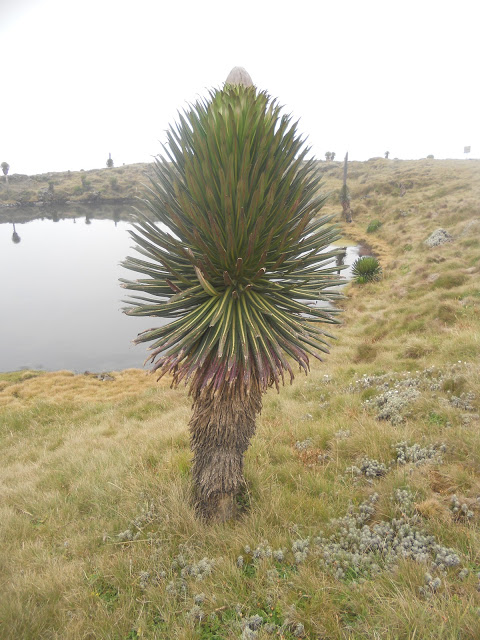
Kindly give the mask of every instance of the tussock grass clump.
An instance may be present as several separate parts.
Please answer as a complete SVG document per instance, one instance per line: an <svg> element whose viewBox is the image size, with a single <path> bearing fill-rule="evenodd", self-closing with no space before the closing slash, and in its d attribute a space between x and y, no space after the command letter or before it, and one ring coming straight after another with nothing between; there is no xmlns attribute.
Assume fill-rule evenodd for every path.
<svg viewBox="0 0 480 640"><path fill-rule="evenodd" d="M412 341L405 349L401 355L404 358L417 360L426 356L431 352L431 349L423 343L416 341Z"/></svg>
<svg viewBox="0 0 480 640"><path fill-rule="evenodd" d="M433 284L433 288L437 288L450 289L456 287L462 286L468 280L468 276L462 273L446 273L441 275L437 278Z"/></svg>
<svg viewBox="0 0 480 640"><path fill-rule="evenodd" d="M377 355L377 348L371 344L366 343L360 344L357 348L356 353L354 357L354 362L370 362L374 361Z"/></svg>
<svg viewBox="0 0 480 640"><path fill-rule="evenodd" d="M438 308L436 315L436 317L442 324L447 325L453 325L457 320L457 312L455 308L451 305L447 304L441 304Z"/></svg>

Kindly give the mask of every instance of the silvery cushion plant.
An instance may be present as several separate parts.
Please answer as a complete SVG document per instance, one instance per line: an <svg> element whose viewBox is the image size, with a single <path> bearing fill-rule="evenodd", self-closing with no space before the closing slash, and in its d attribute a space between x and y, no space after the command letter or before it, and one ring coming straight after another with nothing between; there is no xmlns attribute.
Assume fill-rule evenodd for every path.
<svg viewBox="0 0 480 640"><path fill-rule="evenodd" d="M231 73L223 89L211 91L207 99L200 100L179 116L179 122L168 130L165 156L155 160L155 172L144 201L147 212L139 212L132 234L140 256L126 258L123 266L144 275L136 281L124 281L124 287L139 294L131 296L127 313L134 316L158 316L170 322L139 334L135 343L150 342L152 370L162 376L169 373L173 386L189 382L194 412L190 424L196 506L202 517L224 520L234 515L238 495L244 487L243 456L255 431L255 419L261 408L261 395L273 384L278 389L286 374L293 380L292 364L297 363L305 373L309 370L309 357L328 352L325 325L337 322L334 309L317 306L316 301L330 301L340 295L329 288L339 283L335 263L336 251L328 248L338 237L338 230L329 224L332 216L318 216L327 196L319 193L319 177L314 159L305 160L308 151L289 116L281 114L281 107L266 93L253 87L245 71L237 83Z"/></svg>

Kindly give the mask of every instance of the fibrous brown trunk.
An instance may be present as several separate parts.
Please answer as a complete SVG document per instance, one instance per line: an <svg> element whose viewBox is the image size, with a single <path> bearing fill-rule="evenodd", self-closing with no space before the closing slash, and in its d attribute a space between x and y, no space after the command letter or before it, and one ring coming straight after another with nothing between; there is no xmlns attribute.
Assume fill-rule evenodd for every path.
<svg viewBox="0 0 480 640"><path fill-rule="evenodd" d="M349 201L343 201L342 204L343 211L343 215L347 223L351 223L352 221L352 214Z"/></svg>
<svg viewBox="0 0 480 640"><path fill-rule="evenodd" d="M193 391L193 415L190 421L191 447L194 455L193 462L193 478L197 513L206 520L224 521L234 517L237 511L236 497L241 493L245 485L243 473L243 457L255 432L257 414L261 411L261 392L258 384L251 384L248 393L242 386L244 381L238 381L233 386L226 385L214 394L209 388Z"/></svg>
<svg viewBox="0 0 480 640"><path fill-rule="evenodd" d="M343 182L342 197L341 202L343 211L343 215L347 223L352 223L352 215L350 205L350 198L348 189L347 184L347 177L348 155L347 151L344 161Z"/></svg>

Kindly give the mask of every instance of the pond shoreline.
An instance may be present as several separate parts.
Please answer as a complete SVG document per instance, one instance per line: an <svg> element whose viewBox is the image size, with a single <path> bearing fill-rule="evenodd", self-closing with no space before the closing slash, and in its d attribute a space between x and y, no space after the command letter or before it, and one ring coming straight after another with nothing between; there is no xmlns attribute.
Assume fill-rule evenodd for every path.
<svg viewBox="0 0 480 640"><path fill-rule="evenodd" d="M5 210L29 208L62 207L72 205L97 206L103 204L108 204L127 205L136 203L136 198L129 197L123 198L105 198L96 196L89 199L78 200L58 199L31 201L20 201L13 203L0 203L0 211Z"/></svg>
<svg viewBox="0 0 480 640"><path fill-rule="evenodd" d="M0 224L25 224L40 219L52 220L56 223L60 220L82 218L90 220L99 219L109 219L117 222L121 220L126 221L132 221L134 217L134 207L139 205L142 201L131 199L122 201L104 201L88 203L75 201L69 201L64 204L45 204L41 206L25 205L14 207L0 207Z"/></svg>

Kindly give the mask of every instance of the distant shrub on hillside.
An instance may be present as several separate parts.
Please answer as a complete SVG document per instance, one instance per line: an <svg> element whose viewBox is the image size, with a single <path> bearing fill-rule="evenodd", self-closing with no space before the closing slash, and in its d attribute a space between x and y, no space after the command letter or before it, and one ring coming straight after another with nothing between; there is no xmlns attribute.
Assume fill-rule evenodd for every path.
<svg viewBox="0 0 480 640"><path fill-rule="evenodd" d="M35 192L32 190L26 190L22 192L21 197L21 201L26 202L35 199Z"/></svg>
<svg viewBox="0 0 480 640"><path fill-rule="evenodd" d="M375 219L368 224L367 229L366 228L367 233L372 233L376 231L382 226L382 222L377 219Z"/></svg>
<svg viewBox="0 0 480 640"><path fill-rule="evenodd" d="M81 178L82 186L84 190L86 190L90 189L91 185L91 181L89 181L86 175L82 175Z"/></svg>
<svg viewBox="0 0 480 640"><path fill-rule="evenodd" d="M117 177L111 177L109 180L111 188L111 189L116 191L119 190L119 186L118 179Z"/></svg>

